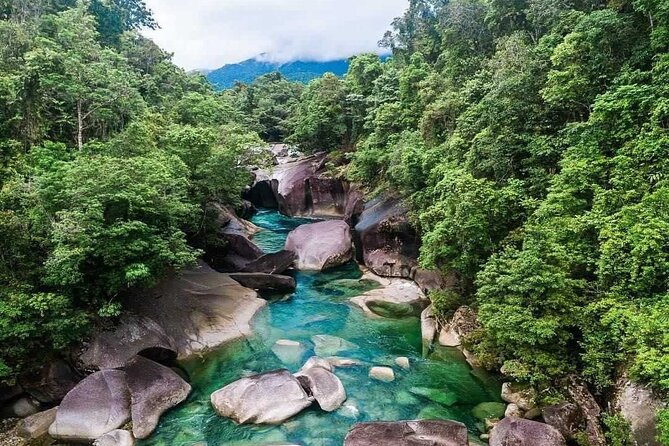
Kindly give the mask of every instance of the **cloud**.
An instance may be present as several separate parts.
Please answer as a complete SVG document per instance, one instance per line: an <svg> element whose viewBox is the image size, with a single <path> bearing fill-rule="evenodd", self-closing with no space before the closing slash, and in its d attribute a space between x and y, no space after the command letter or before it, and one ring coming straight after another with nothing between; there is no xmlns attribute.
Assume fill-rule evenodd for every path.
<svg viewBox="0 0 669 446"><path fill-rule="evenodd" d="M235 63L265 53L271 61L284 62L294 60L333 60L368 51L379 51L377 44L394 18L402 14L408 5L408 0L169 0L146 0L147 5L152 9L161 29L144 33L166 50L175 53L174 62L187 69L204 68L216 68L228 63Z"/></svg>

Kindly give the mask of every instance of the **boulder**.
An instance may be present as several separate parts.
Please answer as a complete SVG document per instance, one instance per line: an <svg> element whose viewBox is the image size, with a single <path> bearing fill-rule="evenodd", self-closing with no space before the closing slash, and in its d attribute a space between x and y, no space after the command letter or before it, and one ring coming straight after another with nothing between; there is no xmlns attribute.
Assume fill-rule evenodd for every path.
<svg viewBox="0 0 669 446"><path fill-rule="evenodd" d="M276 253L266 254L247 264L241 271L247 273L281 274L292 266L297 257L295 252L283 250Z"/></svg>
<svg viewBox="0 0 669 446"><path fill-rule="evenodd" d="M442 329L440 333L439 340L440 345L450 347L461 347L463 338L480 328L476 312L468 306L463 306L458 308L448 323Z"/></svg>
<svg viewBox="0 0 669 446"><path fill-rule="evenodd" d="M274 170L271 176L271 184L280 212L289 216L304 216L343 217L349 212L353 212L360 199L360 195L356 194L349 183L329 176L324 171L326 155L323 153L279 164Z"/></svg>
<svg viewBox="0 0 669 446"><path fill-rule="evenodd" d="M429 300L416 284L413 281L399 278L386 278L380 277L368 271L366 271L362 278L377 281L381 286L372 290L368 291L361 295L352 298L351 302L360 307L368 316L375 317L397 318L410 317L418 317L429 304Z"/></svg>
<svg viewBox="0 0 669 446"><path fill-rule="evenodd" d="M437 330L437 326L436 319L433 313L432 307L430 304L421 314L421 331L423 346L423 354L426 355L435 339Z"/></svg>
<svg viewBox="0 0 669 446"><path fill-rule="evenodd" d="M457 284L457 277L455 273L452 273L445 277L441 272L434 270L428 270L420 268L416 268L413 274L412 278L426 295L431 291L447 289L453 289Z"/></svg>
<svg viewBox="0 0 669 446"><path fill-rule="evenodd" d="M265 253L249 239L261 229L251 223L237 217L232 211L217 203L207 205L206 216L207 226L213 228L216 242L212 243L205 239L202 243L205 252L204 259L218 271L225 272L234 272L239 271L252 261L256 260Z"/></svg>
<svg viewBox="0 0 669 446"><path fill-rule="evenodd" d="M311 339L315 346L314 350L317 356L323 357L334 356L341 352L346 351L354 350L358 349L358 346L342 338L329 335L315 335L311 337Z"/></svg>
<svg viewBox="0 0 669 446"><path fill-rule="evenodd" d="M10 385L0 384L0 405L17 397L24 393L23 389L20 385L16 384L14 385Z"/></svg>
<svg viewBox="0 0 669 446"><path fill-rule="evenodd" d="M330 360L328 359L321 358L317 356L313 356L307 360L307 361L303 366L298 373L299 374L303 373L313 368L322 368L328 371L332 372L334 367Z"/></svg>
<svg viewBox="0 0 669 446"><path fill-rule="evenodd" d="M556 428L562 434L565 439L570 440L575 439L576 434L585 430L585 421L582 413L580 409L576 404L570 403L563 403L547 406L542 408L542 415L545 423Z"/></svg>
<svg viewBox="0 0 669 446"><path fill-rule="evenodd" d="M296 287L295 279L291 277L276 274L254 273L231 273L229 276L234 280L241 284L242 286L259 291L278 292L284 292L286 293L294 291Z"/></svg>
<svg viewBox="0 0 669 446"><path fill-rule="evenodd" d="M483 402L475 406L472 410L472 415L476 418L481 421L485 421L487 419L501 419L505 416L506 406L504 403L494 402Z"/></svg>
<svg viewBox="0 0 669 446"><path fill-rule="evenodd" d="M39 402L29 395L24 395L2 406L0 410L0 418L25 418L34 414L38 413L41 409Z"/></svg>
<svg viewBox="0 0 669 446"><path fill-rule="evenodd" d="M389 367L376 366L371 368L369 372L369 377L380 381L387 382L391 382L395 380L395 375L393 369Z"/></svg>
<svg viewBox="0 0 669 446"><path fill-rule="evenodd" d="M135 439L131 433L125 430L114 430L102 436L96 440L93 444L93 446L135 446Z"/></svg>
<svg viewBox="0 0 669 446"><path fill-rule="evenodd" d="M522 418L524 417L524 413L517 404L511 403L506 408L504 415L506 417L513 417Z"/></svg>
<svg viewBox="0 0 669 446"><path fill-rule="evenodd" d="M167 278L152 289L136 291L126 302L127 315L122 318L119 326L113 331L98 333L81 356L84 367L91 369L121 368L135 355L156 347L174 351L178 359L184 359L210 350L235 340L249 336L252 332L250 322L259 310L266 305L266 301L259 298L256 292L241 285L226 275L216 272L201 261L199 265Z"/></svg>
<svg viewBox="0 0 669 446"><path fill-rule="evenodd" d="M333 356L327 358L328 363L333 367L338 368L345 368L354 367L362 365L361 361L355 359Z"/></svg>
<svg viewBox="0 0 669 446"><path fill-rule="evenodd" d="M352 240L349 226L342 220L330 220L317 223L299 226L288 235L285 246L286 250L294 252L298 256L294 266L301 270L313 270L320 271L346 263L352 259Z"/></svg>
<svg viewBox="0 0 669 446"><path fill-rule="evenodd" d="M171 369L140 356L135 356L125 368L127 382L131 398L131 413L134 438L141 439L147 438L155 429L162 414L168 410L184 401L188 396L192 387Z"/></svg>
<svg viewBox="0 0 669 446"><path fill-rule="evenodd" d="M506 382L502 386L502 391L501 395L502 399L508 403L515 403L522 411L527 411L536 408L536 391L530 386Z"/></svg>
<svg viewBox="0 0 669 446"><path fill-rule="evenodd" d="M38 440L46 436L51 425L55 420L58 408L54 406L54 408L34 414L20 421L17 426L17 434L21 437L29 441Z"/></svg>
<svg viewBox="0 0 669 446"><path fill-rule="evenodd" d="M420 445L441 446L468 446L468 433L465 424L453 421L447 421L426 420L420 421L378 422L356 424L348 433L343 446L416 446Z"/></svg>
<svg viewBox="0 0 669 446"><path fill-rule="evenodd" d="M339 408L347 398L345 390L339 378L326 368L318 366L311 366L297 373L296 376L309 395L312 395L323 411L331 412ZM328 366L328 362L324 361Z"/></svg>
<svg viewBox="0 0 669 446"><path fill-rule="evenodd" d="M520 418L505 418L495 425L490 434L490 446L566 446L565 440L558 430L553 427L546 424Z"/></svg>
<svg viewBox="0 0 669 446"><path fill-rule="evenodd" d="M251 186L244 192L243 197L254 205L258 207L270 209L278 209L278 203L273 190L272 183L268 174L263 170L257 169L253 171L254 176L254 180Z"/></svg>
<svg viewBox="0 0 669 446"><path fill-rule="evenodd" d="M72 442L91 442L105 434L122 426L130 420L130 396L125 372L118 370L103 370L88 376L66 395L58 409L54 423L49 427L49 433L54 439Z"/></svg>
<svg viewBox="0 0 669 446"><path fill-rule="evenodd" d="M411 278L417 265L417 260L419 252L419 238L416 232L407 219L408 209L400 200L382 196L366 204L358 222L355 227L356 235L356 252L361 256L360 260L375 273L381 276Z"/></svg>
<svg viewBox="0 0 669 446"><path fill-rule="evenodd" d="M395 359L395 364L401 368L405 370L409 370L410 368L410 363L409 358L405 357L399 357Z"/></svg>
<svg viewBox="0 0 669 446"><path fill-rule="evenodd" d="M564 385L570 398L579 408L585 420L586 426L586 433L591 446L606 446L607 442L602 429L601 422L601 409L597 402L583 381L577 377L572 375L567 379L567 383Z"/></svg>
<svg viewBox="0 0 669 446"><path fill-rule="evenodd" d="M295 415L312 404L314 398L308 395L296 377L286 370L277 370L240 379L215 392L211 396L211 403L218 414L231 419L239 424L267 424L274 425L279 424Z"/></svg>
<svg viewBox="0 0 669 446"><path fill-rule="evenodd" d="M622 415L630 424L632 435L636 445L641 446L660 446L661 443L657 440L657 412L666 406L659 397L659 396L648 387L634 382L623 376L617 383L614 399L614 409Z"/></svg>
<svg viewBox="0 0 669 446"><path fill-rule="evenodd" d="M72 366L61 359L58 359L47 362L36 375L22 378L21 383L26 392L43 404L55 404L61 401L70 390L75 387L77 383L81 381L82 377Z"/></svg>

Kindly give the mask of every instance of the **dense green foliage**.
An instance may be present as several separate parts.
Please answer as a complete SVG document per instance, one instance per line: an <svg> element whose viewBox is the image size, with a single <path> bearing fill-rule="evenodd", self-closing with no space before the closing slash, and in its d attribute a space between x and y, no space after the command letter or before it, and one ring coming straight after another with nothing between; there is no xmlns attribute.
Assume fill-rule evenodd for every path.
<svg viewBox="0 0 669 446"><path fill-rule="evenodd" d="M141 0L91 1L36 1L14 0L2 3L0 66L0 345L0 380L12 378L53 349L61 349L84 338L91 325L122 313L124 295L132 287L154 284L166 272L194 263L199 253L186 242L202 230L203 209L211 200L235 205L250 177L245 165L252 164L253 148L263 143L233 96L216 94L202 77L188 75L172 64L168 55L136 32L139 28L156 26Z"/></svg>
<svg viewBox="0 0 669 446"><path fill-rule="evenodd" d="M414 220L422 235L421 261L423 266L458 274L461 298L478 309L484 329L474 340L481 358L519 380L543 385L574 372L602 390L613 384L623 365L638 379L669 392L669 163L669 11L665 0L606 2L595 0L560 2L549 0L412 0L410 8L381 41L393 51L393 58L385 63L366 55L355 57L341 86L326 77L309 85L294 113L294 139L308 149L343 150L351 161L346 170L348 177L377 191L393 191L408 199Z"/></svg>

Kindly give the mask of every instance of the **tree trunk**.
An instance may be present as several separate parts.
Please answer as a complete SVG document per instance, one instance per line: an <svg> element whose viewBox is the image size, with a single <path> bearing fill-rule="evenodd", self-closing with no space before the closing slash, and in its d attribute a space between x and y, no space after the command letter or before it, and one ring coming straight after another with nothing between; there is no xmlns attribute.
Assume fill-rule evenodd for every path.
<svg viewBox="0 0 669 446"><path fill-rule="evenodd" d="M83 147L83 120L84 122L82 107L82 102L78 100L77 105L77 118L78 122L77 127L77 142L79 151L82 151Z"/></svg>

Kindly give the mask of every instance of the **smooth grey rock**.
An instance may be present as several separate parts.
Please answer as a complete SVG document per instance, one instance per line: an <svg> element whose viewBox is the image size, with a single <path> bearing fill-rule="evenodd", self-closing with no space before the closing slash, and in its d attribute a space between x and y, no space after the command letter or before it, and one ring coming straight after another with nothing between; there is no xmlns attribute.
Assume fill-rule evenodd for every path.
<svg viewBox="0 0 669 446"><path fill-rule="evenodd" d="M252 423L257 424L279 424L295 415L312 404L313 398L307 394L298 380L288 370L278 370L240 379L215 392L211 396L211 403L219 415L229 418L240 424Z"/></svg>
<svg viewBox="0 0 669 446"><path fill-rule="evenodd" d="M290 232L285 243L285 249L294 252L297 257L295 268L302 270L313 270L320 271L346 263L352 259L353 252L351 231L347 223L341 220L330 220L316 223L303 225Z"/></svg>
<svg viewBox="0 0 669 446"><path fill-rule="evenodd" d="M10 402L2 407L0 411L0 418L25 418L37 413L41 410L39 402L29 395L25 395L15 400Z"/></svg>
<svg viewBox="0 0 669 446"><path fill-rule="evenodd" d="M322 368L328 371L333 372L333 366L331 362L327 359L322 358L314 356L307 360L303 366L298 373L301 373L313 368L317 367Z"/></svg>
<svg viewBox="0 0 669 446"><path fill-rule="evenodd" d="M252 289L260 291L281 292L291 292L295 290L296 286L295 279L289 276L285 276L276 274L256 273L232 273L228 275L243 286Z"/></svg>
<svg viewBox="0 0 669 446"><path fill-rule="evenodd" d="M373 317L399 318L417 316L421 315L422 311L429 305L429 300L422 291L413 281L399 278L386 278L380 277L366 270L363 279L373 280L379 283L381 287L368 291L361 295L352 298L351 302L360 307L368 316Z"/></svg>
<svg viewBox="0 0 669 446"><path fill-rule="evenodd" d="M405 370L409 370L410 368L410 363L409 358L405 357L399 357L395 359L395 361L396 365Z"/></svg>
<svg viewBox="0 0 669 446"><path fill-rule="evenodd" d="M131 413L134 438L141 439L147 438L155 429L163 413L184 401L188 396L191 390L191 386L172 370L168 368L143 357L137 356L131 360L125 368L126 375L131 398Z"/></svg>
<svg viewBox="0 0 669 446"><path fill-rule="evenodd" d="M17 426L17 434L21 437L27 440L37 440L48 434L49 427L55 420L58 408L54 406L54 408L34 414L20 421Z"/></svg>
<svg viewBox="0 0 669 446"><path fill-rule="evenodd" d="M393 369L389 367L382 367L378 366L376 367L372 367L369 372L369 377L380 381L387 382L391 382L395 380L395 375Z"/></svg>
<svg viewBox="0 0 669 446"><path fill-rule="evenodd" d="M125 372L118 370L103 370L88 376L66 395L58 409L55 421L49 429L49 433L54 439L73 442L91 442L105 434L122 426L130 419L130 396Z"/></svg>
<svg viewBox="0 0 669 446"><path fill-rule="evenodd" d="M376 422L356 424L348 433L343 446L416 446L420 445L439 446L468 446L468 435L466 426L460 422L450 421L423 420L425 421Z"/></svg>
<svg viewBox="0 0 669 446"><path fill-rule="evenodd" d="M295 252L283 250L275 253L266 254L255 260L247 264L242 270L242 272L251 273L281 274L291 267L296 259Z"/></svg>
<svg viewBox="0 0 669 446"><path fill-rule="evenodd" d="M135 439L131 433L125 430L114 430L102 436L96 440L93 444L95 446L134 446L136 442L135 443Z"/></svg>
<svg viewBox="0 0 669 446"><path fill-rule="evenodd" d="M277 340L272 348L273 353L285 364L296 364L300 362L306 351L306 347L302 343L290 340Z"/></svg>
<svg viewBox="0 0 669 446"><path fill-rule="evenodd" d="M347 398L346 392L339 378L328 369L318 366L313 366L302 370L296 374L299 381L308 389L308 393L313 396L323 411L331 412L339 408ZM330 364L325 361L328 366Z"/></svg>
<svg viewBox="0 0 669 446"><path fill-rule="evenodd" d="M543 423L514 417L515 418L505 418L495 425L490 434L490 446L566 446L565 440L558 430L553 427Z"/></svg>
<svg viewBox="0 0 669 446"><path fill-rule="evenodd" d="M133 357L149 349L161 348L175 352L179 359L185 359L250 335L252 331L250 323L259 310L267 304L254 290L244 287L226 275L215 271L201 261L197 266L167 278L154 288L138 292L128 302L126 316L122 317L120 325L113 331L98 333L81 356L84 367L92 369L121 368Z"/></svg>
<svg viewBox="0 0 669 446"><path fill-rule="evenodd" d="M630 424L634 440L638 446L660 446L660 442L657 439L657 412L666 406L661 399L648 387L631 381L623 377L617 384L614 400L614 407Z"/></svg>

